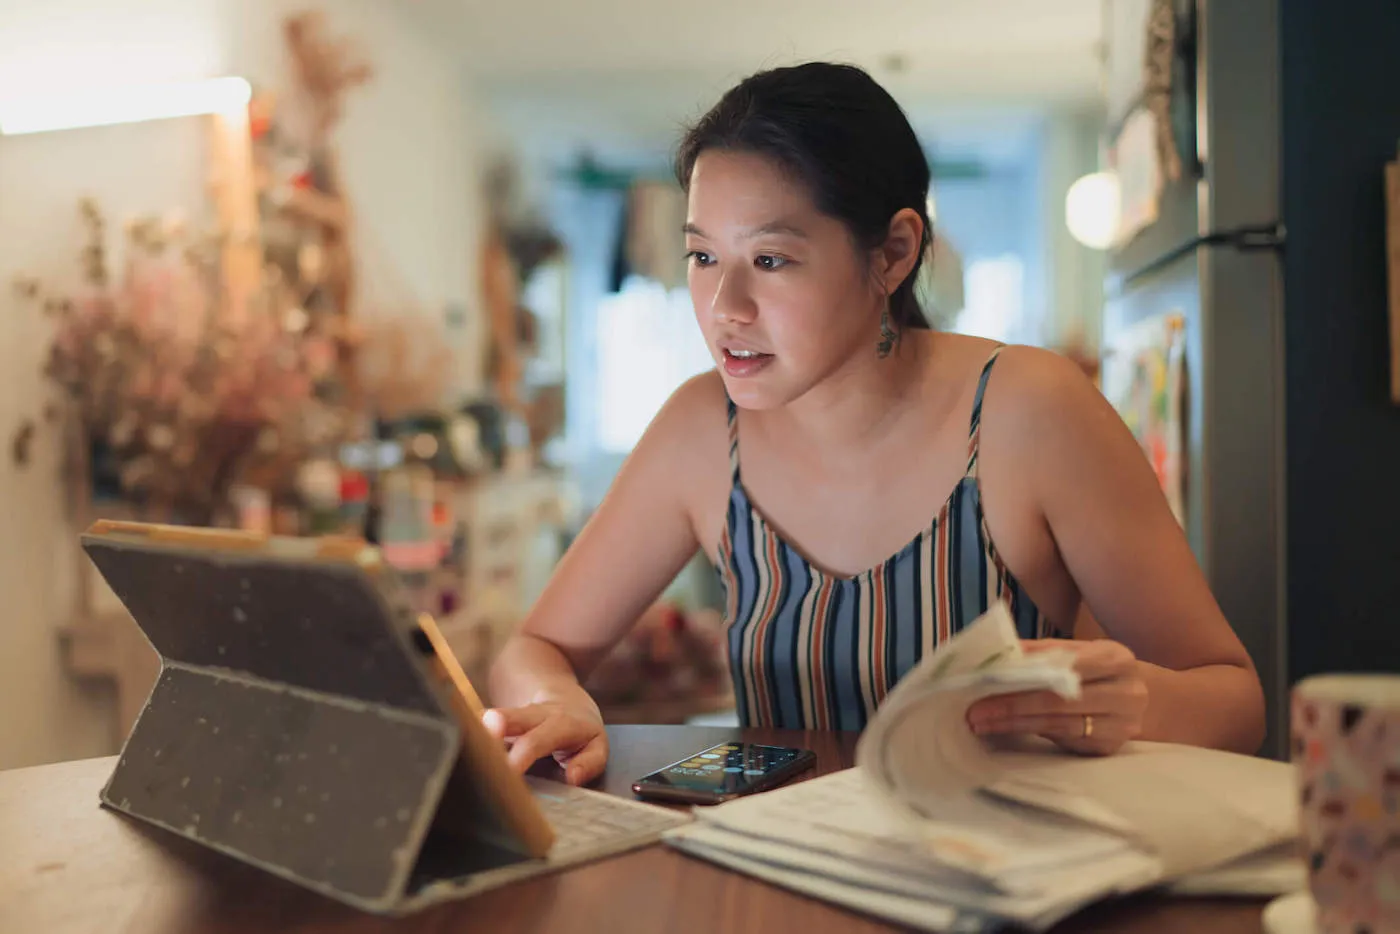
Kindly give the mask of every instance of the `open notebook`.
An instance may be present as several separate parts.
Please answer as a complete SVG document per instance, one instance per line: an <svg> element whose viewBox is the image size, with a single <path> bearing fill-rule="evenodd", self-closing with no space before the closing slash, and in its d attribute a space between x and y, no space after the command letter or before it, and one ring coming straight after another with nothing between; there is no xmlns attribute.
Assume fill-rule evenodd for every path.
<svg viewBox="0 0 1400 934"><path fill-rule="evenodd" d="M1296 792L1291 767L1278 762L1178 745L1135 742L1111 757L1089 758L1063 753L1046 742L987 743L965 726L966 708L979 697L1024 690L1048 690L1075 697L1080 684L1069 653L1050 651L1024 655L1005 609L1000 605L911 671L882 704L858 745L856 768L696 813L697 823L666 835L677 848L801 891L926 930L984 930L1009 922L1040 930L1103 897L1173 883L1185 891L1260 894L1301 888L1305 881L1290 845L1296 836Z"/></svg>

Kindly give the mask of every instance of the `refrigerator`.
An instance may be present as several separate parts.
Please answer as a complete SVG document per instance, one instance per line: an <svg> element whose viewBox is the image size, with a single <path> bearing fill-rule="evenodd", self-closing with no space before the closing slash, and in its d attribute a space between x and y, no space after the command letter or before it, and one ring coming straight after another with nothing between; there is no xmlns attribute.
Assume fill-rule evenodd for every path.
<svg viewBox="0 0 1400 934"><path fill-rule="evenodd" d="M1183 365L1181 413L1182 519L1187 537L1221 608L1254 659L1267 697L1268 735L1263 754L1283 756L1287 734L1287 586L1282 248L1287 235L1281 208L1278 0L1188 0L1176 3L1174 67L1169 109L1182 162L1180 178L1162 183L1153 221L1109 252L1101 344L1111 354L1122 336L1144 321L1179 315ZM1108 32L1109 58L1141 62L1147 31L1124 27L1121 17ZM1154 5L1112 0L1111 17ZM1108 113L1111 141L1123 114Z"/></svg>

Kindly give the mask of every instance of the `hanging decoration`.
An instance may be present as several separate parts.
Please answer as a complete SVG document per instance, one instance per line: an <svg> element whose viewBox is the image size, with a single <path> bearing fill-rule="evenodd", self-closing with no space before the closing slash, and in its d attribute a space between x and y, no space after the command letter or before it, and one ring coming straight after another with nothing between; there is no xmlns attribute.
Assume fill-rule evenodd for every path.
<svg viewBox="0 0 1400 934"><path fill-rule="evenodd" d="M1174 81L1173 67L1176 55L1177 22L1172 0L1154 0L1149 16L1145 49L1143 106L1153 119L1157 157L1165 179L1174 182L1181 178L1182 162L1175 144L1171 116L1171 104Z"/></svg>
<svg viewBox="0 0 1400 934"><path fill-rule="evenodd" d="M1108 77L1118 81L1109 87L1111 107L1122 109L1110 112L1110 162L1119 182L1121 214L1111 246L1121 246L1156 221L1163 188L1200 172L1196 151L1195 74L1196 48L1194 4L1188 0L1146 0L1112 7L1111 24L1115 37L1142 50L1135 59L1141 78L1131 89L1126 82L1129 62L1121 58L1108 63ZM1137 38L1130 41L1131 30L1138 29Z"/></svg>
<svg viewBox="0 0 1400 934"><path fill-rule="evenodd" d="M343 114L346 94L369 80L374 72L353 43L329 37L323 14L315 11L290 16L282 29L297 81L291 93L284 95L260 89L252 100L249 125L261 240L265 264L276 269L286 286L297 296L306 329L330 339L335 347L338 383L345 392L353 392L353 357L363 338L355 318L357 298L351 210L334 145L334 133Z"/></svg>

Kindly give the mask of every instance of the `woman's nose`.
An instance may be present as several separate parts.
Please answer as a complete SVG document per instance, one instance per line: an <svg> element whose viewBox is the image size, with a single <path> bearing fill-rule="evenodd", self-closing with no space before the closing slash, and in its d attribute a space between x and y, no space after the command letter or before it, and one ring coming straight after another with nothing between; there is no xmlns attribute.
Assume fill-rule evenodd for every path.
<svg viewBox="0 0 1400 934"><path fill-rule="evenodd" d="M711 302L711 313L717 322L741 324L751 323L757 316L757 307L749 291L742 275L727 272L722 275Z"/></svg>

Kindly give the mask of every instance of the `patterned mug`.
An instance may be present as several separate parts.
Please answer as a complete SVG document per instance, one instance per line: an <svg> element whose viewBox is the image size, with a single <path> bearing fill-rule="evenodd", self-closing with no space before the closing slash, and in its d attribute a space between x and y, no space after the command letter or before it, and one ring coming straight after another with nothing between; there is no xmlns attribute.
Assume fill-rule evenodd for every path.
<svg viewBox="0 0 1400 934"><path fill-rule="evenodd" d="M1335 674L1310 677L1298 683L1292 691L1292 753L1300 784L1301 837L1306 849L1311 894L1316 906L1317 930L1323 934L1374 934L1400 930L1400 675Z"/></svg>

